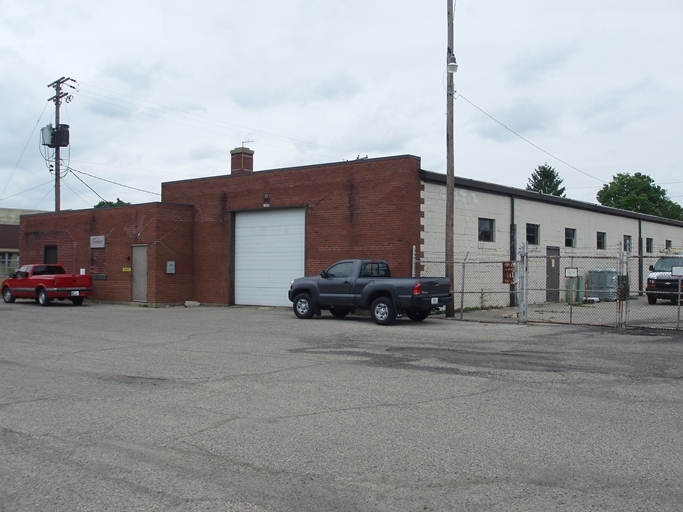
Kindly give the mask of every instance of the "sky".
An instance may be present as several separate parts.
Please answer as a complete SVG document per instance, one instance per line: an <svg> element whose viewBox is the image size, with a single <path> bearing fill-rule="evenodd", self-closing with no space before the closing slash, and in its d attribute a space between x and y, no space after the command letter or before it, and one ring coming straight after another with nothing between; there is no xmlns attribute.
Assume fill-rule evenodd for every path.
<svg viewBox="0 0 683 512"><path fill-rule="evenodd" d="M408 154L419 156L423 170L446 173L446 102L447 2L391 0L287 0L195 0L191 2L147 0L100 2L89 0L0 0L0 208L55 210L53 151L40 144L40 128L55 122L54 89L47 86L62 77L73 78L60 108L61 122L70 125L70 146L62 149L61 210L90 208L102 200L144 203L159 201L162 182L230 174L230 150L245 145L253 150L255 171ZM569 198L597 204L596 193L618 173L647 173L676 202L683 203L682 145L683 95L683 3L679 0L576 0L563 2L543 0L458 0L455 5L454 49L458 62L454 123L456 176L524 189L535 168L546 163L557 170Z"/></svg>

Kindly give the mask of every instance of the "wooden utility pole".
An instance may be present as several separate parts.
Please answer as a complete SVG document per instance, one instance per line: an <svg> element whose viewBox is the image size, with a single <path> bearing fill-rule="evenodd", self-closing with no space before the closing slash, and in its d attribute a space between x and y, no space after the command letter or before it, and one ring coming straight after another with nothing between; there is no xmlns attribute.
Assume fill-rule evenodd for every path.
<svg viewBox="0 0 683 512"><path fill-rule="evenodd" d="M445 252L446 268L446 275L449 279L452 287L454 283L454 137L453 133L454 115L454 79L453 72L447 71L447 120L446 135L447 157L446 202ZM453 0L447 0L448 33L447 56L446 65L450 65L453 55L453 16ZM452 300L446 307L446 317L454 317L454 303Z"/></svg>
<svg viewBox="0 0 683 512"><path fill-rule="evenodd" d="M67 93L62 91L62 85L69 81L75 82L75 80L65 77L63 77L47 86L55 89L55 95L47 100L55 102L55 128L57 131L53 132L53 139L57 137L60 125L60 108L62 98L70 96ZM60 202L61 188L60 181L60 140L53 140L55 147L55 211L59 212L61 207Z"/></svg>

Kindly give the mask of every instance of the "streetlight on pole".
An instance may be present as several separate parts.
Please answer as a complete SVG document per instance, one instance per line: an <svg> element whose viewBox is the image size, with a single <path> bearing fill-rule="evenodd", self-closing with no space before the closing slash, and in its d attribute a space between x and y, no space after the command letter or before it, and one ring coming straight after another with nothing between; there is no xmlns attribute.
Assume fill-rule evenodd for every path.
<svg viewBox="0 0 683 512"><path fill-rule="evenodd" d="M452 50L453 46L453 21L454 15L453 8L454 0L447 0L448 28L447 63L447 122L446 135L447 157L446 204L445 252L446 268L446 275L449 279L452 287L454 283L454 159L454 143L453 132L454 110L454 74L458 68L455 56ZM450 302L446 307L446 316L453 318L455 313L454 303Z"/></svg>

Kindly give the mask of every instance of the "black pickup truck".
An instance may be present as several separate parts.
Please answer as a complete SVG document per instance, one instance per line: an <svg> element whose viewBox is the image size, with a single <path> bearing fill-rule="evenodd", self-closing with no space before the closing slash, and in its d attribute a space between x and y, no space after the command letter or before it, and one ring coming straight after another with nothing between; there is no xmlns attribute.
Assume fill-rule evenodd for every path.
<svg viewBox="0 0 683 512"><path fill-rule="evenodd" d="M391 277L388 263L384 260L366 259L350 259L337 262L317 276L299 278L292 281L288 294L289 300L293 302L293 311L298 318L307 319L320 315L322 310L328 310L336 317L343 317L359 309L369 310L373 319L377 324L386 325L393 323L397 315L404 314L413 321L421 321L428 317L432 310L444 306L453 299L450 281L445 277L431 278Z"/></svg>

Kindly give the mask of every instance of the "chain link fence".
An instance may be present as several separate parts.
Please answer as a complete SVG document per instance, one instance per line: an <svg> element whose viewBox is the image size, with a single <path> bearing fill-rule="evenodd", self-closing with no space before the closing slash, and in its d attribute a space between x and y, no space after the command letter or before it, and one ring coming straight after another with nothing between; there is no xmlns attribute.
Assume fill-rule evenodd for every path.
<svg viewBox="0 0 683 512"><path fill-rule="evenodd" d="M640 256L624 251L618 246L600 256L579 254L575 251L562 251L558 248L549 248L546 254L530 252L525 244L520 250L515 261L498 257L488 259L464 257L453 262L455 319L467 321L525 323L554 323L619 327L640 327L674 329L683 329L681 306L677 300L660 299L654 304L647 302L647 279L652 265L666 253ZM414 264L415 274L424 277L445 275L446 262L415 259ZM680 282L672 279L671 287L680 289Z"/></svg>

